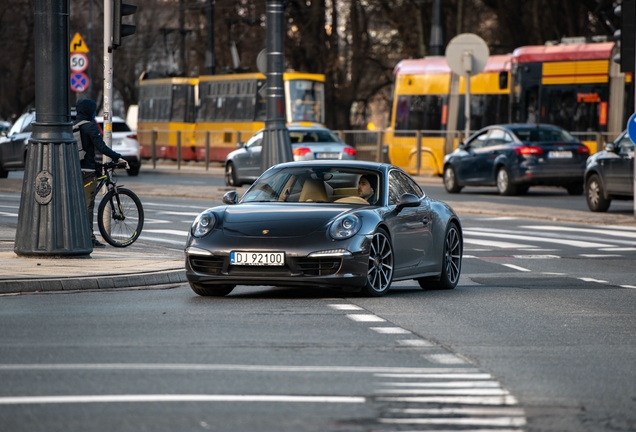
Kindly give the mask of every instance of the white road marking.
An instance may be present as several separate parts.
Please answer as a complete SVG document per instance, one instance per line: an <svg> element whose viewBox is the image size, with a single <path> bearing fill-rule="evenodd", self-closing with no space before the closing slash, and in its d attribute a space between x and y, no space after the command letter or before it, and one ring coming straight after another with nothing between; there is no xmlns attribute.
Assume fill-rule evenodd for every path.
<svg viewBox="0 0 636 432"><path fill-rule="evenodd" d="M518 228L527 229L534 229L544 231L572 232L579 233L589 233L628 238L636 238L636 232L625 232L615 231L604 229L579 228L560 226L521 226Z"/></svg>
<svg viewBox="0 0 636 432"><path fill-rule="evenodd" d="M430 354L428 355L423 355L424 358L431 362L445 364L463 364L466 362L457 356L452 354Z"/></svg>
<svg viewBox="0 0 636 432"><path fill-rule="evenodd" d="M0 405L35 404L105 403L138 402L271 402L289 403L293 402L312 403L366 403L366 397L319 396L264 395L235 395L193 394L142 394L136 395L84 395L62 396L34 396L12 397L0 397Z"/></svg>
<svg viewBox="0 0 636 432"><path fill-rule="evenodd" d="M636 251L636 248L632 247L614 247L612 248L600 248L599 251L617 252L621 252L626 251L624 252L632 251Z"/></svg>
<svg viewBox="0 0 636 432"><path fill-rule="evenodd" d="M4 212L0 212L0 216L17 217L18 217L18 213L12 213Z"/></svg>
<svg viewBox="0 0 636 432"><path fill-rule="evenodd" d="M616 257L620 257L623 255L615 254L580 254L578 255L583 257L590 258L601 258Z"/></svg>
<svg viewBox="0 0 636 432"><path fill-rule="evenodd" d="M145 219L144 221L144 225L149 224L168 224L173 223L172 221L160 219Z"/></svg>
<svg viewBox="0 0 636 432"><path fill-rule="evenodd" d="M484 233L478 228L473 228L469 230L464 230L464 236L485 236L506 239L541 242L548 243L554 243L558 244L584 248L593 248L610 247L613 245L586 241L563 239L563 238L556 239L534 236L530 236L514 234L509 234L498 232L502 230L484 230Z"/></svg>
<svg viewBox="0 0 636 432"><path fill-rule="evenodd" d="M432 395L445 396L449 395L466 396L501 396L510 394L507 390L499 388L467 388L462 389L385 389L375 390L375 393L380 394L409 395Z"/></svg>
<svg viewBox="0 0 636 432"><path fill-rule="evenodd" d="M524 272L530 272L531 270L525 268L512 264L502 264L502 265L510 268L513 269Z"/></svg>
<svg viewBox="0 0 636 432"><path fill-rule="evenodd" d="M524 410L520 408L506 407L501 408L479 407L474 408L470 407L467 408L463 407L461 408L407 408L403 409L397 408L389 409L388 412L396 413L411 414L443 415L476 415L487 416L491 415L504 416L524 416L525 414Z"/></svg>
<svg viewBox="0 0 636 432"><path fill-rule="evenodd" d="M381 402L396 402L419 403L459 404L474 405L517 405L518 403L517 399L513 396L509 395L503 396L438 396L416 397L379 397L375 399Z"/></svg>
<svg viewBox="0 0 636 432"><path fill-rule="evenodd" d="M629 288L636 289L636 286L630 285L620 285L620 287L625 288Z"/></svg>
<svg viewBox="0 0 636 432"><path fill-rule="evenodd" d="M577 279L579 279L586 282L590 282L605 283L609 283L608 281L600 280L592 278L582 277L581 277Z"/></svg>
<svg viewBox="0 0 636 432"><path fill-rule="evenodd" d="M566 273L550 272L543 272L540 274L549 275L564 276L568 276L567 275Z"/></svg>
<svg viewBox="0 0 636 432"><path fill-rule="evenodd" d="M374 315L368 314L347 314L346 316L350 319L354 321L361 322L385 322L386 320Z"/></svg>
<svg viewBox="0 0 636 432"><path fill-rule="evenodd" d="M339 310L362 310L364 309L360 307L355 305L347 304L329 304L328 306L334 309Z"/></svg>
<svg viewBox="0 0 636 432"><path fill-rule="evenodd" d="M430 342L425 340L419 339L400 339L402 340L397 340L398 344L407 346L412 347L428 347L435 346Z"/></svg>
<svg viewBox="0 0 636 432"><path fill-rule="evenodd" d="M198 216L201 212L186 212L166 211L156 211L155 214L160 215L169 215L188 216L194 216L194 217Z"/></svg>
<svg viewBox="0 0 636 432"><path fill-rule="evenodd" d="M424 388L428 387L439 388L500 388L500 384L496 381L485 381L461 381L439 382L387 382L377 383L378 385L398 387L417 387Z"/></svg>
<svg viewBox="0 0 636 432"><path fill-rule="evenodd" d="M411 334L411 332L405 329L398 327L370 327L370 329L378 333L383 334Z"/></svg>
<svg viewBox="0 0 636 432"><path fill-rule="evenodd" d="M373 375L376 377L389 378L418 379L458 379L475 380L479 379L488 380L493 379L492 375L485 373L446 373L440 372L438 373L410 374L377 373Z"/></svg>
<svg viewBox="0 0 636 432"><path fill-rule="evenodd" d="M514 258L521 259L559 259L562 257L555 255L513 255Z"/></svg>
<svg viewBox="0 0 636 432"><path fill-rule="evenodd" d="M175 204L158 203L154 202L145 202L144 200L144 207L149 206L154 206L162 208L167 208L171 207L183 209L183 208L200 209L200 213L206 209L199 206L190 206Z"/></svg>
<svg viewBox="0 0 636 432"><path fill-rule="evenodd" d="M378 419L381 423L388 424L415 424L440 425L483 426L506 427L520 427L526 425L526 421L525 418L519 417L494 417L492 418L403 418L382 418Z"/></svg>
<svg viewBox="0 0 636 432"><path fill-rule="evenodd" d="M379 367L337 366L299 366L277 365L246 365L224 364L191 364L169 363L96 363L90 364L65 363L61 364L0 364L0 371L30 371L91 370L111 370L132 371L136 370L149 371L154 370L195 371L224 371L247 372L270 372L303 373L315 372L319 373L328 372L351 373L398 374L456 374L460 373L477 374L478 370L474 368L445 368Z"/></svg>
<svg viewBox="0 0 636 432"><path fill-rule="evenodd" d="M481 240L464 237L464 244L472 244L482 246L487 246L506 249L533 248L533 246L531 245L513 243L489 240ZM464 231L465 236L467 231Z"/></svg>
<svg viewBox="0 0 636 432"><path fill-rule="evenodd" d="M149 236L144 235L142 234L139 239L144 240L159 242L177 245L185 246L185 244L184 240L179 241L170 239L160 238Z"/></svg>

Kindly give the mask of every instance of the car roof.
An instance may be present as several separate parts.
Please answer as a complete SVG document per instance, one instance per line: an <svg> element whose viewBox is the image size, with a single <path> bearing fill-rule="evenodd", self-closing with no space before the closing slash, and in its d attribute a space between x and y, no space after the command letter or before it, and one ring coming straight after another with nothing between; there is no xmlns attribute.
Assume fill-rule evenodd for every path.
<svg viewBox="0 0 636 432"><path fill-rule="evenodd" d="M365 169L383 171L390 169L400 169L390 164L377 162L357 160L312 160L310 161L292 161L275 165L276 168L297 167L319 167L323 168L328 167L336 167L360 169Z"/></svg>

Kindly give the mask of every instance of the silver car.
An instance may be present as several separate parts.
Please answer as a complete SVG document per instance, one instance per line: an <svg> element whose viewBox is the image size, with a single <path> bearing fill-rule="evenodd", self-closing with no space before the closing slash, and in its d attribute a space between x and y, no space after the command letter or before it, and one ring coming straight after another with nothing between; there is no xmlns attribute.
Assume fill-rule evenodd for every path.
<svg viewBox="0 0 636 432"><path fill-rule="evenodd" d="M291 141L294 161L321 160L355 160L357 152L354 148L346 144L334 133L330 129L319 126L308 126L291 124L287 126ZM225 183L229 186L240 186L246 183L251 183L262 174L261 163L261 154L263 134L263 129L252 137L245 143L238 143L239 148L227 155L225 162Z"/></svg>
<svg viewBox="0 0 636 432"><path fill-rule="evenodd" d="M130 168L126 171L129 176L138 176L141 165L141 150L136 135L122 118L115 116L112 119L112 149L122 155L122 158L128 162ZM103 117L98 115L95 120L103 132ZM98 160L101 160L102 154L96 155Z"/></svg>

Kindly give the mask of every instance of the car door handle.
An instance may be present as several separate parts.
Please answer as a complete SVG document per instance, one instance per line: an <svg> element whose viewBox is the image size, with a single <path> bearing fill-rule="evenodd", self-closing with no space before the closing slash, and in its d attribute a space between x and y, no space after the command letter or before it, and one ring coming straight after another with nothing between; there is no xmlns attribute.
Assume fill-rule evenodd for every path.
<svg viewBox="0 0 636 432"><path fill-rule="evenodd" d="M427 226L429 223L429 218L426 216L422 218L422 222L424 226Z"/></svg>

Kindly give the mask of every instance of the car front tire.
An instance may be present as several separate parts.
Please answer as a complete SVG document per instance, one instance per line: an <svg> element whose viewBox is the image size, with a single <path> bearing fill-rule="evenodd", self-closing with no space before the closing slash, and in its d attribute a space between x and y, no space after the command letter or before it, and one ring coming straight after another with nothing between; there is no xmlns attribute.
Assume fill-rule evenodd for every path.
<svg viewBox="0 0 636 432"><path fill-rule="evenodd" d="M393 276L394 258L392 245L388 235L383 229L378 229L373 235L371 242L368 261L367 282L363 291L370 296L377 297L385 295L389 290L391 285Z"/></svg>
<svg viewBox="0 0 636 432"><path fill-rule="evenodd" d="M460 278L463 250L462 240L458 226L452 222L448 224L445 236L442 261L442 271L439 280L434 280L423 278L417 280L419 284L423 289L432 290L449 290L455 288Z"/></svg>
<svg viewBox="0 0 636 432"><path fill-rule="evenodd" d="M235 285L224 284L220 285L206 285L198 284L190 282L190 286L193 291L198 295L203 296L213 296L220 297L228 295L235 287Z"/></svg>
<svg viewBox="0 0 636 432"><path fill-rule="evenodd" d="M227 162L225 169L225 173L224 177L226 186L240 187L243 184L239 180L234 166L232 162Z"/></svg>
<svg viewBox="0 0 636 432"><path fill-rule="evenodd" d="M449 193L458 193L461 191L462 187L458 185L457 180L456 173L453 167L449 165L445 169L443 175L443 181L445 189Z"/></svg>
<svg viewBox="0 0 636 432"><path fill-rule="evenodd" d="M603 212L607 211L611 204L611 200L605 198L603 188L599 176L596 174L592 174L588 179L586 183L585 190L586 199L589 209L593 212Z"/></svg>

